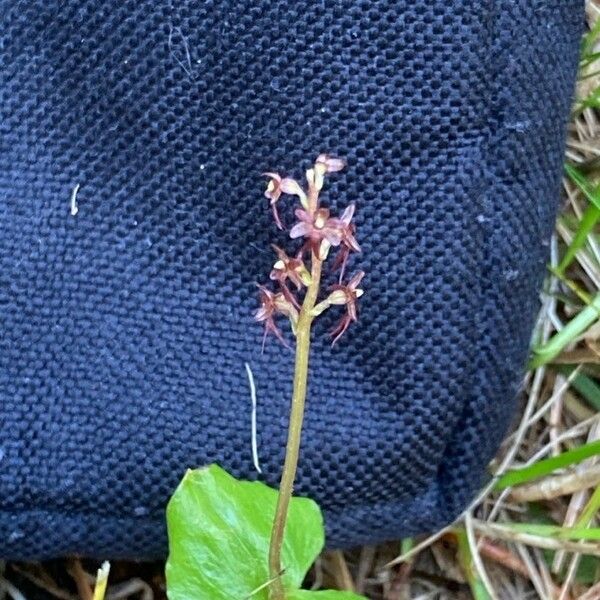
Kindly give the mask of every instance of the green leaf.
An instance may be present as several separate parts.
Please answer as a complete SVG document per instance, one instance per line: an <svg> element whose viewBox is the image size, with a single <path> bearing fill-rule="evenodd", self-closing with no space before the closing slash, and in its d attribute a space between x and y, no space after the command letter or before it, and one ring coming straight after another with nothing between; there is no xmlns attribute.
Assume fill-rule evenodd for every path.
<svg viewBox="0 0 600 600"><path fill-rule="evenodd" d="M169 502L167 509L167 521L169 540L169 556L166 567L168 600L268 600L268 585L269 580L268 555L270 536L278 492L259 482L238 481L217 465L211 465L206 468L188 471ZM283 583L288 598L324 600L355 600L361 597L340 592L302 592L298 590L309 568L324 546L324 533L322 516L318 505L310 499L296 497L291 500L282 551Z"/></svg>
<svg viewBox="0 0 600 600"><path fill-rule="evenodd" d="M203 469L188 471L169 503L167 511L170 551L167 567L167 582L170 600L215 600L236 598L243 599L269 580L268 567L268 547L277 496L276 491L259 482L238 481L215 464ZM324 539L321 513L317 505L311 499L295 498L291 502L282 555L284 586L289 589L300 586L310 566L323 547ZM251 596L254 599L266 599L268 594L266 588Z"/></svg>

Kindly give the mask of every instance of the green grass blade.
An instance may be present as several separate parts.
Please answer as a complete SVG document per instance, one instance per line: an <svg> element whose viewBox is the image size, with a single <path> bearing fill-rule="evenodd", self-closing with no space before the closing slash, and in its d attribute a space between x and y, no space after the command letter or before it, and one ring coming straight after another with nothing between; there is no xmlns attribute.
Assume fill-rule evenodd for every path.
<svg viewBox="0 0 600 600"><path fill-rule="evenodd" d="M528 523L509 523L502 526L505 528L520 533L542 537L564 540L579 541L595 541L600 540L600 528L571 527L573 528L551 525Z"/></svg>
<svg viewBox="0 0 600 600"><path fill-rule="evenodd" d="M586 108L598 108L600 105L600 87L592 91L588 96L580 100L578 100L576 108L573 112L573 117L577 117Z"/></svg>
<svg viewBox="0 0 600 600"><path fill-rule="evenodd" d="M415 543L414 538L403 538L401 541L400 555L403 555L409 552L415 545Z"/></svg>
<svg viewBox="0 0 600 600"><path fill-rule="evenodd" d="M600 454L600 440L596 440L550 458L538 461L533 464L523 468L509 471L501 477L500 477L495 486L495 490L500 490L534 480L547 475L555 471L581 462L589 458Z"/></svg>
<svg viewBox="0 0 600 600"><path fill-rule="evenodd" d="M600 35L600 19L597 19L590 31L584 35L582 42L581 49L581 56L583 60L588 60L593 55L594 47L595 43Z"/></svg>
<svg viewBox="0 0 600 600"><path fill-rule="evenodd" d="M597 487L585 506L575 524L576 527L586 527L589 525L596 514L600 509L600 487Z"/></svg>
<svg viewBox="0 0 600 600"><path fill-rule="evenodd" d="M563 329L557 333L543 346L539 346L533 349L533 356L530 361L529 368L533 369L547 363L560 354L563 349L583 333L596 321L600 318L600 294L598 294L588 306L582 310L579 314L569 321Z"/></svg>
<svg viewBox="0 0 600 600"><path fill-rule="evenodd" d="M583 69L589 66L600 58L600 52L591 52L581 57L580 64L580 68ZM585 75L581 75L579 79L585 78Z"/></svg>
<svg viewBox="0 0 600 600"><path fill-rule="evenodd" d="M588 236L593 230L600 217L600 208L591 203L586 209L582 217L575 235L556 270L557 274L563 275L566 270L576 256L577 252L585 245Z"/></svg>
<svg viewBox="0 0 600 600"><path fill-rule="evenodd" d="M591 378L579 372L571 382L571 386L587 401L590 406L600 412L600 386ZM562 365L557 369L560 373L568 377L576 367L569 365Z"/></svg>
<svg viewBox="0 0 600 600"><path fill-rule="evenodd" d="M565 164L565 171L590 202L600 209L600 186L595 186L577 169L571 165ZM600 95L600 88L594 91Z"/></svg>
<svg viewBox="0 0 600 600"><path fill-rule="evenodd" d="M459 562L471 589L471 591L475 600L493 600L487 589L484 583L481 579L474 565L471 549L466 531L462 528L456 528L455 532L458 542L458 556Z"/></svg>

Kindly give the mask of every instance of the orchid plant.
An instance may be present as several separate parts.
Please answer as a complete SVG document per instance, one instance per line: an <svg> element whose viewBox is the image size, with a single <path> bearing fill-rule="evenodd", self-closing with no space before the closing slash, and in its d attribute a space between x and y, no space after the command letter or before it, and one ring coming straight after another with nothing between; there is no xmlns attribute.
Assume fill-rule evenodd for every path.
<svg viewBox="0 0 600 600"><path fill-rule="evenodd" d="M302 245L293 258L278 247L274 248L278 258L269 277L280 287L276 293L260 286L260 307L255 315L256 320L265 324L265 338L271 332L285 344L284 336L275 322L275 316L282 315L289 319L296 341L295 374L286 453L271 539L269 558L270 574L273 580L271 597L275 600L283 600L284 593L279 575L281 571L281 550L288 507L292 492L297 467L307 385L311 325L314 319L333 305L346 306L345 313L331 334L335 343L357 317L357 300L364 294L359 285L365 273L359 271L347 284L342 283L349 253L361 251L355 236L356 228L352 221L356 205L350 204L339 218L332 217L329 209L320 204L320 195L326 174L341 171L345 165L343 160L322 154L317 157L313 168L306 170L308 188L306 192L296 180L271 172L266 174L269 180L265 195L270 201L274 219L280 229L284 228L277 208L283 194L296 196L302 206L294 210L298 220L288 233L292 239L302 239ZM339 282L324 299L318 302L323 264L330 255L332 248L341 248L334 265L340 269ZM303 293L302 303L293 293ZM287 284L288 279L296 289L292 290ZM309 261L310 269L304 264Z"/></svg>
<svg viewBox="0 0 600 600"><path fill-rule="evenodd" d="M354 222L355 204L350 204L337 218L321 203L320 196L326 175L341 171L346 165L341 159L321 154L306 172L306 190L295 179L270 172L263 174L269 178L265 194L269 200L274 222L280 230L286 229L278 212L283 196L295 196L300 205L295 209L296 222L289 231L290 239L301 241L299 248L290 255L278 246L273 246L276 259L269 276L273 286L258 285L260 306L253 317L264 326L263 349L270 333L286 346L290 346L277 322L280 317L289 320L295 340L295 370L285 459L278 493L259 482L238 481L215 465L187 473L171 500L167 512L170 552L167 568L167 587L170 600L244 598L262 600L309 600L318 596L319 600L358 600L359 596L348 592L326 591L313 592L299 589L308 568L325 543L321 511L311 499L291 497L297 468L306 395L312 324L315 319L333 306L345 307L344 314L331 332L332 344L336 343L358 316L357 302L364 292L359 286L365 274L361 270L344 283L349 256L360 251ZM339 272L338 282L322 294L321 283L325 263L333 254L332 271ZM262 514L257 514L256 506L261 506Z"/></svg>

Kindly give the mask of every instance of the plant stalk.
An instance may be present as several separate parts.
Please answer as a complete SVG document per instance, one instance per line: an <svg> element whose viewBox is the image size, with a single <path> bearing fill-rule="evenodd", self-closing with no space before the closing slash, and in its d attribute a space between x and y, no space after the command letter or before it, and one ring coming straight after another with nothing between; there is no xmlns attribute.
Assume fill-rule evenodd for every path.
<svg viewBox="0 0 600 600"><path fill-rule="evenodd" d="M285 595L281 575L282 571L281 556L285 527L297 469L306 396L312 322L314 318L311 314L317 300L321 278L322 262L313 251L311 263L311 282L307 290L299 315L297 324L294 381L285 457L269 548L269 569L272 582L269 595L271 600L285 600Z"/></svg>

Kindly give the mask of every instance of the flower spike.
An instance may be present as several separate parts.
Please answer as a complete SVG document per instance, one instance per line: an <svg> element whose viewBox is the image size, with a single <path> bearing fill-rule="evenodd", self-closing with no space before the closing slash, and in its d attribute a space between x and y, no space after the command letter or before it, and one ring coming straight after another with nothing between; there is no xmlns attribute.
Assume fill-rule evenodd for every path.
<svg viewBox="0 0 600 600"><path fill-rule="evenodd" d="M277 258L270 273L270 279L279 284L276 293L260 286L260 307L255 315L255 320L265 323L265 338L270 332L285 344L283 335L275 323L275 317L279 314L288 316L295 335L301 311L308 311L313 319L329 308L336 305L345 307L345 313L332 332L333 345L358 317L357 302L364 292L358 287L365 274L360 270L348 283L342 284L350 252L362 252L356 237L356 227L353 221L356 206L351 202L338 218L331 216L329 209L320 205L319 198L325 174L341 171L346 165L344 160L323 153L318 156L313 166L306 171L307 193L295 179L272 172L263 173L269 180L265 195L269 200L277 226L283 229L276 205L284 193L299 198L301 206L294 211L297 221L288 233L292 239L304 238L304 242L296 255L288 255L281 247L273 245ZM322 263L328 258L330 248L340 248L333 264L333 270L340 269L339 282L327 297L319 301L318 294Z"/></svg>
<svg viewBox="0 0 600 600"><path fill-rule="evenodd" d="M287 316L296 339L296 352L291 411L286 446L286 455L271 533L268 561L270 580L268 597L285 598L285 592L281 578L282 567L281 552L299 456L302 424L307 391L312 323L314 319L333 306L344 306L345 313L332 332L332 346L358 317L357 301L364 293L359 287L365 273L360 271L345 284L342 283L346 264L350 252L361 252L355 236L356 228L352 221L356 209L351 203L338 218L331 217L329 210L320 204L320 195L326 174L342 170L346 166L344 161L326 154L320 154L311 168L306 171L307 192L292 178L283 178L276 173L265 173L270 179L264 196L269 199L278 228L283 229L276 205L283 193L298 197L300 206L295 211L297 221L289 232L291 239L303 238L301 247L297 254L289 256L282 248L273 245L277 258L270 273L270 279L276 282L279 289L274 292L259 284L260 306L254 316L255 320L264 323L263 351L267 335L272 333L287 346L282 333L275 323L275 317L280 314ZM341 261L340 281L323 300L319 298L322 290L323 265L332 247L341 247L335 262Z"/></svg>

